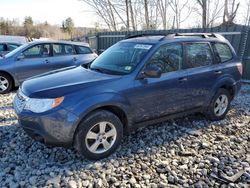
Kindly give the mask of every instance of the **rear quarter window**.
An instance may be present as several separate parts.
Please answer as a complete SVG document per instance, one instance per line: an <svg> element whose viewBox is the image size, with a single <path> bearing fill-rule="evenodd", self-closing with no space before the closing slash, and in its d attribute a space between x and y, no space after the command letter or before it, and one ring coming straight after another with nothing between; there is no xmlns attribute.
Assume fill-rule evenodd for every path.
<svg viewBox="0 0 250 188"><path fill-rule="evenodd" d="M91 49L87 47L83 46L76 46L77 52L79 54L89 54L93 53Z"/></svg>
<svg viewBox="0 0 250 188"><path fill-rule="evenodd" d="M218 57L219 57L220 62L223 63L228 61L232 59L233 57L230 47L226 44L220 43L215 43L214 46L216 52Z"/></svg>

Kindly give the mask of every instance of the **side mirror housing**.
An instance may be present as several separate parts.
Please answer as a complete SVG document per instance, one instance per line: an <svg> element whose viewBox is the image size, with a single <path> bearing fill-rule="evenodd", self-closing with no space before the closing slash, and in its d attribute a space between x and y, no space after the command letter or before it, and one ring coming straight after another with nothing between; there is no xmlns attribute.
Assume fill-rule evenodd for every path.
<svg viewBox="0 0 250 188"><path fill-rule="evenodd" d="M141 74L140 78L147 78L145 77L152 78L160 78L162 73L161 68L155 65L148 65L150 66L146 66Z"/></svg>

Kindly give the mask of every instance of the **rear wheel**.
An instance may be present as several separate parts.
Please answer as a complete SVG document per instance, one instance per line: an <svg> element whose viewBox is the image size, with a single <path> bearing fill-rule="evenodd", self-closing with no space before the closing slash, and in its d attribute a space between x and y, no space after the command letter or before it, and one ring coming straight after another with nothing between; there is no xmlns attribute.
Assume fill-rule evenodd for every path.
<svg viewBox="0 0 250 188"><path fill-rule="evenodd" d="M87 158L96 160L104 158L108 156L114 152L121 142L123 134L123 127L121 122L119 118L115 115L109 111L101 110L102 111L97 111L93 113L89 116L80 124L76 134L75 140L75 144L78 152Z"/></svg>
<svg viewBox="0 0 250 188"><path fill-rule="evenodd" d="M8 74L4 73L0 73L0 94L4 94L7 93L12 89L13 83L11 78Z"/></svg>
<svg viewBox="0 0 250 188"><path fill-rule="evenodd" d="M222 88L218 90L218 91L213 98L210 104L206 113L207 118L214 121L224 119L230 107L231 98L232 98L228 90Z"/></svg>

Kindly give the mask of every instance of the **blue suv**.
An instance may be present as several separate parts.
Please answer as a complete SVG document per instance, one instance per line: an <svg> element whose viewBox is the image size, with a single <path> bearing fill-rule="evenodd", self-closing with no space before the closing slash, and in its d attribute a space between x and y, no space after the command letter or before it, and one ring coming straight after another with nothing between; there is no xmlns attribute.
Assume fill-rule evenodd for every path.
<svg viewBox="0 0 250 188"><path fill-rule="evenodd" d="M14 100L14 105L21 127L35 140L51 145L69 147L74 146L81 154L90 159L101 159L112 154L121 142L123 135L138 127L155 123L201 111L209 120L222 120L229 110L230 103L239 90L242 73L242 65L228 41L222 35L206 33L194 34L176 34L163 36L133 36L114 45L104 52L87 67L69 68L65 70L51 72L25 81L21 86Z"/></svg>

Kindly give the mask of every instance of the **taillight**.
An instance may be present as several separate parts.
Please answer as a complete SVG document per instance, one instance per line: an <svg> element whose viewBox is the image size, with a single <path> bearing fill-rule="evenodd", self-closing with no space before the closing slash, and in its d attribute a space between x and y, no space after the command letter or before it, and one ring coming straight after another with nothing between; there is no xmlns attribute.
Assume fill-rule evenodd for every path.
<svg viewBox="0 0 250 188"><path fill-rule="evenodd" d="M242 63L237 63L237 68L240 74L243 75L243 68Z"/></svg>

